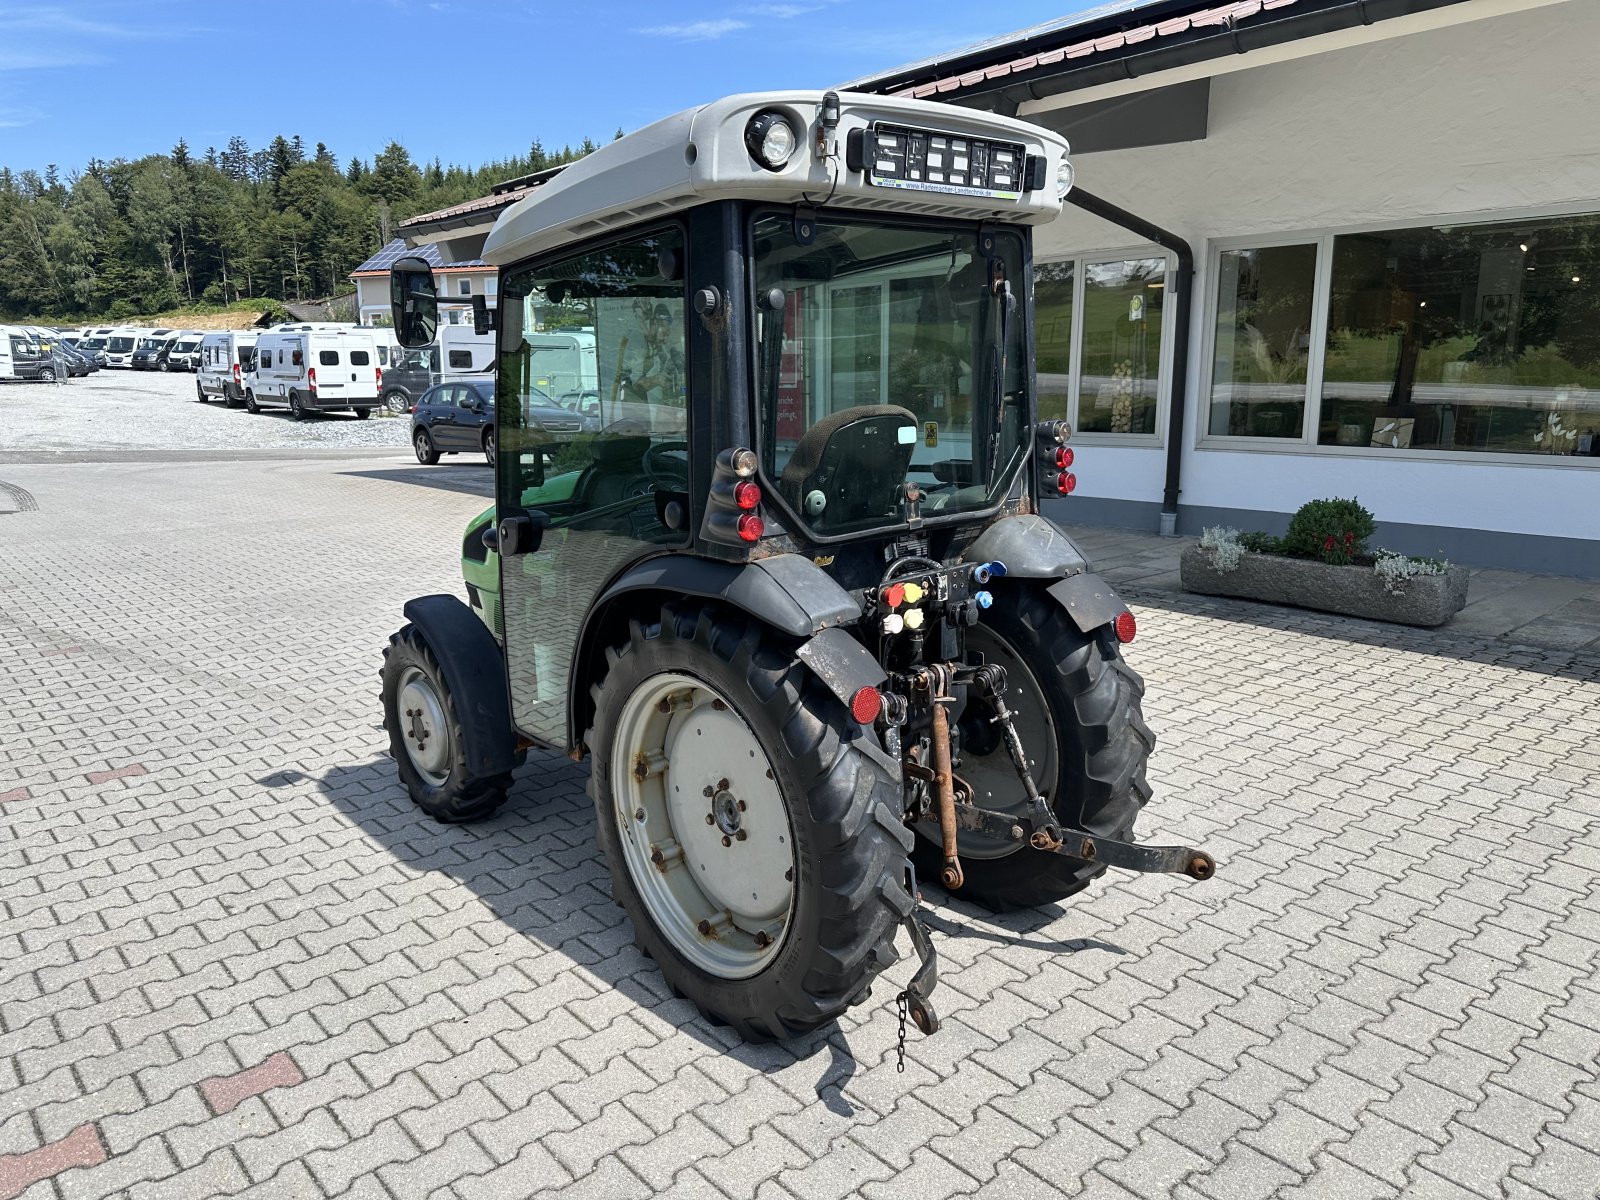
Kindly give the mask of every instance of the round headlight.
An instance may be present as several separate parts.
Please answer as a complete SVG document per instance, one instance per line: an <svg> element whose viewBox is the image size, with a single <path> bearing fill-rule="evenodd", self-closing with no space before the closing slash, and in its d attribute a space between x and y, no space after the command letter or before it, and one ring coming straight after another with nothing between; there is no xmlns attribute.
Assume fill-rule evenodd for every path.
<svg viewBox="0 0 1600 1200"><path fill-rule="evenodd" d="M1071 163L1064 157L1058 166L1056 180L1056 189L1058 198L1064 198L1072 188L1074 181L1074 170Z"/></svg>
<svg viewBox="0 0 1600 1200"><path fill-rule="evenodd" d="M794 127L783 114L772 111L763 111L752 118L746 128L745 139L750 154L764 168L771 171L782 170L788 163L798 144L798 135Z"/></svg>

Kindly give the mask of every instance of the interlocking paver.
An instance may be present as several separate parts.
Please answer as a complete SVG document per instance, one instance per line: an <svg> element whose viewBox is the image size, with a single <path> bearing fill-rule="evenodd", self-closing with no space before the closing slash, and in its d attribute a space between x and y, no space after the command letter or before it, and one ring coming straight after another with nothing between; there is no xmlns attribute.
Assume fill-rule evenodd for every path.
<svg viewBox="0 0 1600 1200"><path fill-rule="evenodd" d="M910 971L903 961L836 1030L789 1047L744 1047L670 996L608 897L580 765L534 754L502 815L478 828L437 827L416 814L396 782L373 704L375 655L410 594L456 590L459 525L483 504L482 472L366 462L115 464L96 469L114 504L88 526L74 517L74 466L3 466L40 499L39 511L9 516L0 567L0 661L12 672L0 732L0 1154L20 1154L95 1122L111 1158L32 1187L26 1197L255 1195L606 1196L1048 1195L1293 1196L1591 1196L1600 1171L1600 1047L1599 756L1592 750L1600 662L1461 638L1164 594L1128 655L1147 680L1146 714L1160 738L1143 838L1208 844L1224 863L1213 884L1112 875L1057 910L995 917L929 892L943 961L945 1032L910 1044L906 1073L896 1072L891 997ZM305 1076L212 1117L201 1085L255 1071L282 1054ZM316 595L325 621L298 619L303 596ZM91 784L86 776L136 765L145 771Z"/></svg>

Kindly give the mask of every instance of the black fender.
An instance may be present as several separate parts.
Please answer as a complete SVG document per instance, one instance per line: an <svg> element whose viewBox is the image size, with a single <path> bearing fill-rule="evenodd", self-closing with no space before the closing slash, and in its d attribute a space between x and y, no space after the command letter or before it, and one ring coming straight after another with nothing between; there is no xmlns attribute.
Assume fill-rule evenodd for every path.
<svg viewBox="0 0 1600 1200"><path fill-rule="evenodd" d="M511 713L508 682L502 649L481 619L455 595L441 594L413 598L402 609L407 620L421 633L443 672L463 733L466 767L473 776L490 776L511 771L520 761Z"/></svg>
<svg viewBox="0 0 1600 1200"><path fill-rule="evenodd" d="M1098 575L1086 571L1060 580L1047 589L1047 593L1067 611L1081 632L1088 634L1113 622L1127 609L1127 605L1107 582Z"/></svg>
<svg viewBox="0 0 1600 1200"><path fill-rule="evenodd" d="M1019 578L1061 578L1089 571L1088 561L1068 535L1048 519L1035 514L1021 514L996 519L962 553L963 561L978 563L999 561L1005 565L1007 576Z"/></svg>
<svg viewBox="0 0 1600 1200"><path fill-rule="evenodd" d="M862 617L861 604L810 559L796 554L775 555L739 564L682 554L665 554L638 561L622 571L596 598L585 620L573 658L569 681L568 746L578 747L593 715L587 683L600 665L605 646L625 635L625 625L616 614L633 611L626 598L648 593L696 597L718 601L745 612L769 626L795 639L810 639L822 630L853 623ZM866 681L875 685L884 678L880 669L877 679Z"/></svg>

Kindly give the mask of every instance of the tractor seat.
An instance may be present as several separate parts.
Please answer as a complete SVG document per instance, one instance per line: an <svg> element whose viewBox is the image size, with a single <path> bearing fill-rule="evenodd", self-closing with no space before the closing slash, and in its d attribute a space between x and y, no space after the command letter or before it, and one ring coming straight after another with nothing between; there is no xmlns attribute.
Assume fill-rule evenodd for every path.
<svg viewBox="0 0 1600 1200"><path fill-rule="evenodd" d="M779 485L782 496L816 530L837 530L858 525L876 523L896 512L915 445L918 419L909 409L892 405L852 407L827 416L806 430L784 469Z"/></svg>

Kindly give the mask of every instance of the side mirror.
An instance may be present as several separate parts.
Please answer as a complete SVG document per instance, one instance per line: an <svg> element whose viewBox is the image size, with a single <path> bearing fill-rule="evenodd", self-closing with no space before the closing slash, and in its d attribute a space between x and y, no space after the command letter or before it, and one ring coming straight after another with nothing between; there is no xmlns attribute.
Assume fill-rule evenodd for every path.
<svg viewBox="0 0 1600 1200"><path fill-rule="evenodd" d="M391 270L391 305L393 326L399 343L407 348L426 346L435 340L438 324L437 293L431 265L419 257L408 257L397 260Z"/></svg>

